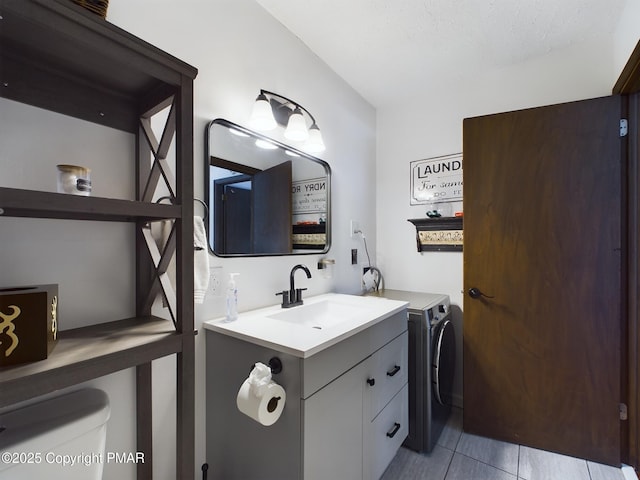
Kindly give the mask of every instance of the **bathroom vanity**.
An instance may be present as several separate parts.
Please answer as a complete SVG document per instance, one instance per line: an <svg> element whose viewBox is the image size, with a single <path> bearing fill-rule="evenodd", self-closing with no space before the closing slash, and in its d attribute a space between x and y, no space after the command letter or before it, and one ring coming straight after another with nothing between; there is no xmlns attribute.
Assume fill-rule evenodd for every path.
<svg viewBox="0 0 640 480"><path fill-rule="evenodd" d="M209 476L214 479L356 479L379 479L408 434L407 317L406 303L380 298L333 294L327 294L305 299L304 305L286 310L276 306L240 314L237 321L225 324L222 319L205 322L207 350L206 378L207 428L207 461L210 465ZM256 361L268 364L273 357L282 362L282 371L271 378L286 390L286 402L280 418L272 426L265 426L240 412L236 406L237 393Z"/></svg>

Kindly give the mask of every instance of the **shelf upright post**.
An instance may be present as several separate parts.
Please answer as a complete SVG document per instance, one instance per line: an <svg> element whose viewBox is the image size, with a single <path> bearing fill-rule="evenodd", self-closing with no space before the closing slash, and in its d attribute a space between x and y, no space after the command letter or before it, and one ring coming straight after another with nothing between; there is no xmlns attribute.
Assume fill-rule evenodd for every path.
<svg viewBox="0 0 640 480"><path fill-rule="evenodd" d="M137 464L137 479L147 478L151 479L153 475L152 403L152 374L151 361L136 366L136 437L137 451L144 452L145 461ZM150 228L150 224L144 220L137 220L136 225L136 313L138 317L151 315L151 304L147 300L153 285L153 266L150 256L146 254L147 247L143 232L145 228ZM149 161L151 157L151 148L145 138L141 118L135 138L136 148L135 182L136 188L136 200L142 201L146 185L151 172L151 167Z"/></svg>
<svg viewBox="0 0 640 480"><path fill-rule="evenodd" d="M193 249L194 229L193 222L194 214L193 171L193 78L182 75L182 86L175 99L177 108L176 129L176 181L178 188L178 200L182 207L182 215L179 221L177 248L177 301L178 319L177 328L183 338L183 348L177 357L177 478L192 478L195 470L194 450L195 446L195 372L194 295L194 258Z"/></svg>

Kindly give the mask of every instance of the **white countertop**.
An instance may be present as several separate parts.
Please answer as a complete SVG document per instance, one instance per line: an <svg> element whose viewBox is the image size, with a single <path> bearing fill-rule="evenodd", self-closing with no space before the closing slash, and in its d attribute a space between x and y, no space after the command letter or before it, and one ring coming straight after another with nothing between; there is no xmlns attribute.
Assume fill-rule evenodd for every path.
<svg viewBox="0 0 640 480"><path fill-rule="evenodd" d="M205 329L230 336L301 358L307 358L391 316L407 307L408 302L376 297L329 293L306 298L303 305L284 309L277 305L240 313L236 321L226 323L224 317L203 322ZM304 308L325 301L332 302L350 309L352 313L345 317L344 321L318 329L302 322L286 321L273 318L271 316L284 313L288 316L299 314L303 320L305 313Z"/></svg>

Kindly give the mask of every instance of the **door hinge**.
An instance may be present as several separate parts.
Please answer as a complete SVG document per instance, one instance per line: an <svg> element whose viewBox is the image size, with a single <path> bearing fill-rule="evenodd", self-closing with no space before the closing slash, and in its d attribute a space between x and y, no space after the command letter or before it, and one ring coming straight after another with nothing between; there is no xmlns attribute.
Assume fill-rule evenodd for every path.
<svg viewBox="0 0 640 480"><path fill-rule="evenodd" d="M628 132L628 123L627 119L620 119L620 124L619 122L620 130L620 137L624 137L627 136Z"/></svg>
<svg viewBox="0 0 640 480"><path fill-rule="evenodd" d="M628 418L628 412L627 405L621 402L619 406L620 420L627 420Z"/></svg>

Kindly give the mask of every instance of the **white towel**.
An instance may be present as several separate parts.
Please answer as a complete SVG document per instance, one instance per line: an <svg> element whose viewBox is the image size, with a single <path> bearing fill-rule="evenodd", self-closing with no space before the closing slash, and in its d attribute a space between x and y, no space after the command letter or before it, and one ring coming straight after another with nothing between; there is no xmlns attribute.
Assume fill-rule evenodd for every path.
<svg viewBox="0 0 640 480"><path fill-rule="evenodd" d="M202 217L194 216L194 302L198 304L202 304L208 287L210 274L209 273L209 258L208 247L204 222Z"/></svg>
<svg viewBox="0 0 640 480"><path fill-rule="evenodd" d="M174 223L174 220L163 220L161 221L151 223L151 232L158 248L160 254L162 254L172 231ZM168 263L166 272L171 284L172 292L164 292L171 297L170 298L174 299L173 308L175 308L175 286L176 282L175 267L175 252ZM163 294L162 299L162 306L167 309L168 306L166 298Z"/></svg>

